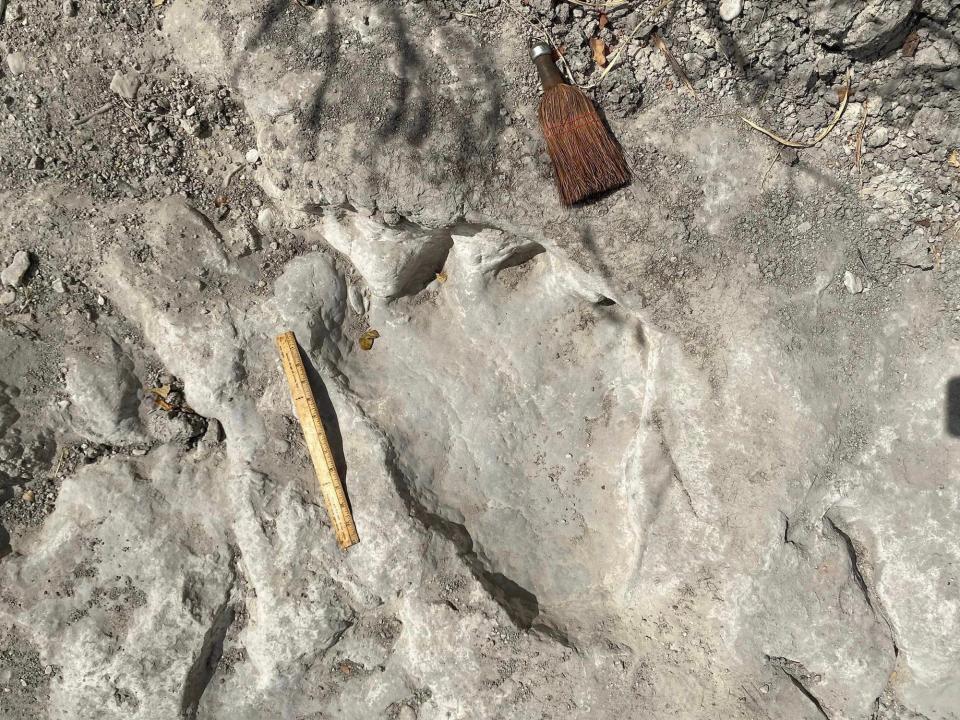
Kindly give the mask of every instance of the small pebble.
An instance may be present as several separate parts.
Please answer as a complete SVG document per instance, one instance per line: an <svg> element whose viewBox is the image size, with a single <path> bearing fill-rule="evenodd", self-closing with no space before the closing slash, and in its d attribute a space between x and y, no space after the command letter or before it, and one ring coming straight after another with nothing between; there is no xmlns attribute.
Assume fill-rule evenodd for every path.
<svg viewBox="0 0 960 720"><path fill-rule="evenodd" d="M885 146L889 141L889 131L884 127L877 127L870 132L864 139L866 145L871 148L877 148Z"/></svg>
<svg viewBox="0 0 960 720"><path fill-rule="evenodd" d="M851 272L846 270L843 277L843 284L850 294L857 294L862 293L864 288L862 280Z"/></svg>
<svg viewBox="0 0 960 720"><path fill-rule="evenodd" d="M110 90L122 97L128 100L134 100L136 96L140 83L139 75L135 72L123 73L117 70L112 79L110 85Z"/></svg>
<svg viewBox="0 0 960 720"><path fill-rule="evenodd" d="M16 287L20 286L24 277L29 269L31 263L29 255L26 251L20 250L14 256L11 262L0 274L0 281L5 285Z"/></svg>
<svg viewBox="0 0 960 720"><path fill-rule="evenodd" d="M257 226L262 230L268 230L273 227L276 222L276 214L271 208L263 208L258 212L257 219Z"/></svg>
<svg viewBox="0 0 960 720"><path fill-rule="evenodd" d="M51 283L51 288L55 293L60 294L65 293L66 289L62 279L60 278L55 278Z"/></svg>
<svg viewBox="0 0 960 720"><path fill-rule="evenodd" d="M260 159L260 155L258 149L251 149L247 151L245 158L248 164L256 164Z"/></svg>
<svg viewBox="0 0 960 720"><path fill-rule="evenodd" d="M719 4L719 14L722 20L726 22L730 22L740 16L742 12L744 3L743 0L721 0Z"/></svg>
<svg viewBox="0 0 960 720"><path fill-rule="evenodd" d="M28 489L22 494L21 498L24 502L28 503L32 503L34 499L34 490Z"/></svg>
<svg viewBox="0 0 960 720"><path fill-rule="evenodd" d="M24 73L26 69L26 58L22 52L15 52L7 55L6 58L6 62L11 74L16 76Z"/></svg>

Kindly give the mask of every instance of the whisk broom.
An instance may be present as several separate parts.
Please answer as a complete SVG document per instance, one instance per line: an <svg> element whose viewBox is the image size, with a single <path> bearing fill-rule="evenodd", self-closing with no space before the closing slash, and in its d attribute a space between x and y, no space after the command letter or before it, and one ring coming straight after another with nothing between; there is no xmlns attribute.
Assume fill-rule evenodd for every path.
<svg viewBox="0 0 960 720"><path fill-rule="evenodd" d="M557 188L562 203L568 206L594 195L626 184L630 180L629 170L618 146L601 119L591 101L579 88L565 83L552 57L551 47L545 43L532 47L532 58L537 68L543 89L538 115L554 170Z"/></svg>

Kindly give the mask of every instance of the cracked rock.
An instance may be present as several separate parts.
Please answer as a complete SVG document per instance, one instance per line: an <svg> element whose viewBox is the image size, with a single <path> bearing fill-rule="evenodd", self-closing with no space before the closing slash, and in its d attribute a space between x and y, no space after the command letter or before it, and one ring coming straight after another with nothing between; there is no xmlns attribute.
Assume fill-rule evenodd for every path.
<svg viewBox="0 0 960 720"><path fill-rule="evenodd" d="M117 344L111 341L87 352L76 352L67 359L66 388L71 400L71 413L75 430L82 436L98 442L115 443L139 442L143 439L138 412L139 406L139 384L134 374L132 362L125 357Z"/></svg>
<svg viewBox="0 0 960 720"><path fill-rule="evenodd" d="M869 0L853 3L840 0L816 0L811 4L810 23L813 37L825 46L839 49L858 57L870 56L881 52L901 40L909 28L909 22L916 4L913 0Z"/></svg>

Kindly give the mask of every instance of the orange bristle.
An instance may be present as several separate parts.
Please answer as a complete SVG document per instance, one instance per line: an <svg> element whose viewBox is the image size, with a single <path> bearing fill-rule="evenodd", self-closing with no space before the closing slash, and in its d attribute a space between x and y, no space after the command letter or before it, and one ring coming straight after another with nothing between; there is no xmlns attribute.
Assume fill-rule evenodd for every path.
<svg viewBox="0 0 960 720"><path fill-rule="evenodd" d="M629 170L618 145L607 129L589 98L578 88L570 85L559 84L545 90L539 108L539 118L553 166L561 202L568 206L597 194L626 184L630 178Z"/></svg>

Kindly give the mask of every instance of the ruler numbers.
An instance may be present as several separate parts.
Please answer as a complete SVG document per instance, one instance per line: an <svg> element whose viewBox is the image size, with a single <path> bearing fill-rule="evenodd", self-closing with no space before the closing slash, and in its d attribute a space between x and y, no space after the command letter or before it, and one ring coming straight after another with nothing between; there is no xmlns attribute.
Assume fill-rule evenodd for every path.
<svg viewBox="0 0 960 720"><path fill-rule="evenodd" d="M288 381L296 413L302 428L328 515L341 548L346 549L359 541L355 525L316 402L310 386L294 333L289 331L276 337L284 372Z"/></svg>

